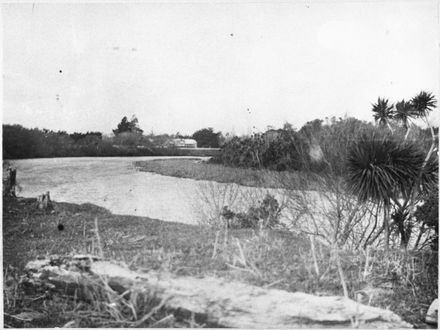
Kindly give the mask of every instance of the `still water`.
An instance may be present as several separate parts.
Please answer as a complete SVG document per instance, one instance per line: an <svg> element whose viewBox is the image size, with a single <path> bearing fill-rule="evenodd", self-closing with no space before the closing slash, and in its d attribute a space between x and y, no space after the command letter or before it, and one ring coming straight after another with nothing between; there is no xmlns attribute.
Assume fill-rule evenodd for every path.
<svg viewBox="0 0 440 330"><path fill-rule="evenodd" d="M152 173L138 171L133 165L135 161L174 158L172 157L125 157L95 158L61 158L17 160L12 162L17 169L17 181L20 187L18 195L25 197L35 197L50 190L51 199L58 202L89 203L104 207L115 214L146 216L166 221L170 221L195 224L209 217L214 217L223 206L227 205L235 209L246 209L249 205L249 201L257 201L262 199L269 189L248 188L232 184L226 184L165 176Z"/></svg>

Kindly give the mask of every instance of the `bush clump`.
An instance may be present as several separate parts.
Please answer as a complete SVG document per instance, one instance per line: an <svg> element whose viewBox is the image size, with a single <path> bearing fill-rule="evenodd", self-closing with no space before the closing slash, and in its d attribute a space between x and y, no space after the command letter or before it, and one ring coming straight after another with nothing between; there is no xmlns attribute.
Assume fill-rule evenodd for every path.
<svg viewBox="0 0 440 330"><path fill-rule="evenodd" d="M223 207L221 215L227 222L228 228L235 229L242 229L246 228L259 229L272 229L281 225L280 220L281 208L277 200L274 196L267 194L257 207L253 206L249 208L247 212L239 212L237 213L231 210L226 206Z"/></svg>

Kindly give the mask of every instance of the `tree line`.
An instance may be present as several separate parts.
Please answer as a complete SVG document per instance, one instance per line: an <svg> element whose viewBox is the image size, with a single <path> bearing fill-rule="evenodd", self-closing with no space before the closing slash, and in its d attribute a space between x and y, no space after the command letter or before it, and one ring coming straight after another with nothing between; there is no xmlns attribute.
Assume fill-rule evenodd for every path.
<svg viewBox="0 0 440 330"><path fill-rule="evenodd" d="M3 125L3 159L12 159L58 157L101 156L143 156L166 155L179 155L179 150L170 146L164 149L168 142L175 138L192 138L196 140L199 147L218 148L222 140L222 132L215 132L213 128L204 128L197 131L191 136L183 136L179 133L175 134L160 134L156 135L152 133L145 135L139 124L137 117L133 116L129 120L125 115L113 131L113 136L106 136L99 132L74 133L70 134L64 131L57 131L34 128L30 129L19 125Z"/></svg>

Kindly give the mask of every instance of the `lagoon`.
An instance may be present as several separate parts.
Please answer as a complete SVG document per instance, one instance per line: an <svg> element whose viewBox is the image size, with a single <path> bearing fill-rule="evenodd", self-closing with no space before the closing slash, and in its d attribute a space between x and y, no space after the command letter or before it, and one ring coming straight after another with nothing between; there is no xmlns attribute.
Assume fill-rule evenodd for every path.
<svg viewBox="0 0 440 330"><path fill-rule="evenodd" d="M17 160L11 161L12 165L17 168L18 196L25 197L35 197L50 190L51 199L58 202L81 203L91 203L103 207L115 214L142 216L168 221L195 224L210 218L215 218L223 206L227 205L235 210L245 210L259 201L269 192L279 195L274 189L244 187L239 185L164 176L152 173L137 171L133 164L138 161L176 158L172 157L83 157L79 158L50 158Z"/></svg>

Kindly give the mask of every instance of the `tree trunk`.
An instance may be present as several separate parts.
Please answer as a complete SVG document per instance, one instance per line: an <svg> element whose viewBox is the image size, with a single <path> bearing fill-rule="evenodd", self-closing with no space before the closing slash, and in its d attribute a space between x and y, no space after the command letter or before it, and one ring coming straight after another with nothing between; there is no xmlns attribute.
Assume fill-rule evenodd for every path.
<svg viewBox="0 0 440 330"><path fill-rule="evenodd" d="M74 256L31 261L26 267L29 273L28 284L36 286L41 285L49 285L55 290L79 297L114 297L119 300L154 294L161 301L167 310L184 317L194 316L197 322L202 322L211 327L254 328L322 328L326 327L343 328L351 328L358 326L365 328L412 328L409 324L390 311L359 304L352 300L343 297L331 296L320 297L300 292L290 292L273 289L266 289L225 279L210 277L201 278L189 277L176 277L168 273L144 272L134 272L125 267L109 261L103 261L91 256ZM102 292L102 295L91 295L90 292Z"/></svg>
<svg viewBox="0 0 440 330"><path fill-rule="evenodd" d="M419 235L418 236L415 245L414 243L414 248L412 249L416 250L420 242L420 240L423 235L425 231L425 223L422 223L422 225L419 231Z"/></svg>
<svg viewBox="0 0 440 330"><path fill-rule="evenodd" d="M409 236L406 228L405 227L405 223L403 222L398 222L397 224L399 232L401 239L400 247L405 249L406 251L409 240Z"/></svg>
<svg viewBox="0 0 440 330"><path fill-rule="evenodd" d="M385 251L388 252L389 252L389 240L390 236L389 219L390 209L390 205L384 205L384 221L385 239Z"/></svg>
<svg viewBox="0 0 440 330"><path fill-rule="evenodd" d="M407 126L405 129L406 129L405 138L404 136L404 141L406 141L410 132L410 127Z"/></svg>

